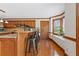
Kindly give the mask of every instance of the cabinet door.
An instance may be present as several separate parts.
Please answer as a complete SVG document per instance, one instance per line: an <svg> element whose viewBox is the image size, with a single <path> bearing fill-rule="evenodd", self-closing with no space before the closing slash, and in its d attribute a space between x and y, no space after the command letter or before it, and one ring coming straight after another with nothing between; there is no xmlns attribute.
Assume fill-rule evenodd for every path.
<svg viewBox="0 0 79 59"><path fill-rule="evenodd" d="M4 27L8 28L12 28L16 27L16 25L15 21L8 21L8 23L4 23Z"/></svg>
<svg viewBox="0 0 79 59"><path fill-rule="evenodd" d="M15 21L11 21L9 25L10 25L11 28L15 28L16 27L15 23L16 25Z"/></svg>
<svg viewBox="0 0 79 59"><path fill-rule="evenodd" d="M15 39L2 39L1 42L1 56L15 56L16 54L16 44Z"/></svg>
<svg viewBox="0 0 79 59"><path fill-rule="evenodd" d="M35 28L35 21L32 21L31 24L32 27Z"/></svg>

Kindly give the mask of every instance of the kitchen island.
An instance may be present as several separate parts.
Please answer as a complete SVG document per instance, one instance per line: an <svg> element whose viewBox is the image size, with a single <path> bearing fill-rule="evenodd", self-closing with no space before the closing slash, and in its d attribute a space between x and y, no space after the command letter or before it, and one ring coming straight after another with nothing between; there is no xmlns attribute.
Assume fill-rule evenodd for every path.
<svg viewBox="0 0 79 59"><path fill-rule="evenodd" d="M21 29L15 28L17 29L9 29L7 30L8 32L0 32L0 56L25 56L25 52L26 48L25 49L26 43L27 40L26 40L28 37L28 33L32 32L34 31L24 31ZM9 31L10 31L11 32L9 32Z"/></svg>

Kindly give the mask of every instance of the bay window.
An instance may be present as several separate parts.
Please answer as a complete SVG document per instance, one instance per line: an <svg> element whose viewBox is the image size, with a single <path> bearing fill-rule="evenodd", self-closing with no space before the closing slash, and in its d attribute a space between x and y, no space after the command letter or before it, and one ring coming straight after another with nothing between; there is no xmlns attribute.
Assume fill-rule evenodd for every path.
<svg viewBox="0 0 79 59"><path fill-rule="evenodd" d="M55 19L53 21L53 33L59 35L63 35L64 31L63 27L64 29L63 22L64 17L61 18Z"/></svg>

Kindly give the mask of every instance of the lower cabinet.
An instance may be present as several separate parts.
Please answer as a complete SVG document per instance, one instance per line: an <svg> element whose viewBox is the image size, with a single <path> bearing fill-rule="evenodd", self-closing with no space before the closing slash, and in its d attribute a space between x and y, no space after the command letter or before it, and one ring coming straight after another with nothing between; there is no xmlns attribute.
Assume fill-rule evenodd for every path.
<svg viewBox="0 0 79 59"><path fill-rule="evenodd" d="M17 47L16 43L16 39L14 38L2 38L4 39L0 38L0 56L16 56L16 45Z"/></svg>

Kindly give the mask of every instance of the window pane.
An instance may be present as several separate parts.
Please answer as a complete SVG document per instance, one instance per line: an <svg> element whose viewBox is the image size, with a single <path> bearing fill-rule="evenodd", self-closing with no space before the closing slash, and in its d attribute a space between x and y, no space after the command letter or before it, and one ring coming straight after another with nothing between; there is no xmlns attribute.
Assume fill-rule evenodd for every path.
<svg viewBox="0 0 79 59"><path fill-rule="evenodd" d="M60 33L60 20L55 20L54 23L54 33Z"/></svg>

